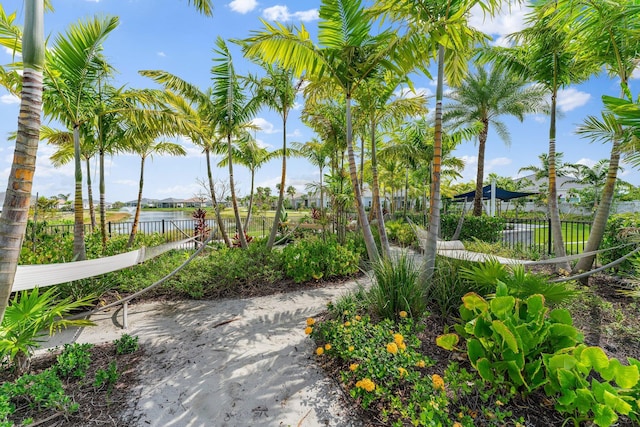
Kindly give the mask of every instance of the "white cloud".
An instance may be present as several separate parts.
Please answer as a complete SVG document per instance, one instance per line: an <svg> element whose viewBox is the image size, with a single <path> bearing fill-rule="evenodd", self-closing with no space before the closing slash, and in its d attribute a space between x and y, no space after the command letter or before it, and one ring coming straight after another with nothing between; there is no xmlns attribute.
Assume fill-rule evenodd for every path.
<svg viewBox="0 0 640 427"><path fill-rule="evenodd" d="M575 162L577 164L579 164L589 167L595 166L594 165L598 162L589 158L582 158Z"/></svg>
<svg viewBox="0 0 640 427"><path fill-rule="evenodd" d="M545 123L546 121L546 116L540 115L534 115L533 118L533 120L539 123Z"/></svg>
<svg viewBox="0 0 640 427"><path fill-rule="evenodd" d="M20 102L20 98L14 95L10 94L5 94L1 96L0 97L0 103L5 104L19 104Z"/></svg>
<svg viewBox="0 0 640 427"><path fill-rule="evenodd" d="M591 97L590 93L582 92L574 88L569 88L567 89L563 89L558 91L558 98L557 105L562 111L567 112L582 106L586 104Z"/></svg>
<svg viewBox="0 0 640 427"><path fill-rule="evenodd" d="M157 51L157 55L161 57L166 57L166 55L163 51L159 51L158 53Z"/></svg>
<svg viewBox="0 0 640 427"><path fill-rule="evenodd" d="M301 133L300 129L296 128L294 131L287 134L288 137L297 138L299 138L303 136L302 131Z"/></svg>
<svg viewBox="0 0 640 427"><path fill-rule="evenodd" d="M298 20L303 22L316 20L320 17L317 9L312 9L304 11L299 11L291 13L286 5L276 5L263 10L263 15L265 19L272 21L285 21Z"/></svg>
<svg viewBox="0 0 640 427"><path fill-rule="evenodd" d="M631 77L633 79L640 79L640 62L639 64L633 71Z"/></svg>
<svg viewBox="0 0 640 427"><path fill-rule="evenodd" d="M139 186L139 182L134 180L122 179L118 179L113 182L116 184L122 185L135 188Z"/></svg>
<svg viewBox="0 0 640 427"><path fill-rule="evenodd" d="M164 195L170 197L175 197L176 194L186 195L191 194L197 194L202 191L202 187L197 183L193 183L188 185L181 185L179 184L174 186L166 187L156 190L157 195Z"/></svg>
<svg viewBox="0 0 640 427"><path fill-rule="evenodd" d="M505 36L512 33L520 31L525 27L524 20L527 10L527 5L514 2L510 2L510 4L502 8L499 14L492 17L485 17L483 11L478 5L471 9L471 16L469 20L470 25L480 31L493 36L494 36L494 45L505 46L508 44Z"/></svg>
<svg viewBox="0 0 640 427"><path fill-rule="evenodd" d="M251 123L259 128L259 131L263 132L267 134L273 134L279 132L279 130L275 129L274 125L263 118L256 118L251 121Z"/></svg>
<svg viewBox="0 0 640 427"><path fill-rule="evenodd" d="M232 0L228 5L232 11L242 14L245 14L254 10L257 6L257 0Z"/></svg>
<svg viewBox="0 0 640 427"><path fill-rule="evenodd" d="M500 157L492 159L485 163L485 171L489 171L501 166L505 166L510 164L512 163L512 159L505 157Z"/></svg>

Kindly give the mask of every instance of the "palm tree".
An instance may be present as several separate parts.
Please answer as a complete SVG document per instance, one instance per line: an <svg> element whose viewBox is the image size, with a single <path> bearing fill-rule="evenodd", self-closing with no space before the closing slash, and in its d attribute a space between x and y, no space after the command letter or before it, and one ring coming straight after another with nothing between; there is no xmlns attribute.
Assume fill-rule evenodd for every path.
<svg viewBox="0 0 640 427"><path fill-rule="evenodd" d="M296 33L280 24L273 26L263 21L265 29L246 40L245 50L249 55L258 56L267 62L278 63L283 67L292 69L298 76L305 72L310 76L325 77L341 88L345 96L346 138L349 168L359 221L370 261L378 261L379 255L364 208L357 173L353 144L351 109L352 97L359 84L380 71L380 67L397 70L399 75L412 68L414 54L402 44L402 40L392 31L384 31L375 36L371 35L372 23L362 6L360 0L322 0L319 12L320 19L318 35L318 45L314 44L303 25Z"/></svg>
<svg viewBox="0 0 640 427"><path fill-rule="evenodd" d="M237 199L233 171L233 140L241 137L242 133L251 127L250 122L260 106L260 98L254 98L247 101L234 67L232 57L224 40L218 37L214 51L218 55L214 59L214 65L211 70L213 77L213 85L212 102L214 109L213 113L216 119L218 131L226 141L230 185L231 199L234 212L240 245L244 249L248 248L240 216Z"/></svg>
<svg viewBox="0 0 640 427"><path fill-rule="evenodd" d="M210 194L215 213L218 228L227 246L231 247L232 243L228 236L221 214L219 204L216 196L211 163L211 153L222 153L222 146L221 137L217 131L217 123L213 113L215 109L212 100L212 93L211 89L204 91L174 75L165 71L151 70L144 70L139 73L151 78L156 82L164 86L166 92L165 96L167 104L179 114L191 122L193 126L190 131L185 133L195 144L202 147L206 158L208 182Z"/></svg>
<svg viewBox="0 0 640 427"><path fill-rule="evenodd" d="M442 163L442 104L445 72L449 85L456 86L460 83L467 70L467 62L476 43L484 41L487 36L473 29L467 21L472 7L477 6L486 13L492 14L501 7L502 2L498 0L396 0L392 2L385 0L377 0L377 11L404 25L408 25L410 32L425 37L422 49L413 53L419 58L434 58L437 63L435 121L430 202L430 217L427 241L425 247L425 258L423 278L429 278L433 275L437 250L437 242L440 226L440 206L441 202L440 187ZM422 64L421 68L425 70L427 64Z"/></svg>
<svg viewBox="0 0 640 427"><path fill-rule="evenodd" d="M572 165L574 170L573 173L575 177L565 182L566 183L576 183L588 186L594 195L594 199L593 210L597 209L602 191L607 179L609 167L609 159L601 159L591 167L585 165L579 164ZM579 133L586 131L584 127L578 129ZM618 168L622 171L621 167Z"/></svg>
<svg viewBox="0 0 640 427"><path fill-rule="evenodd" d="M487 71L483 66L478 66L476 73L469 74L460 86L453 88L447 97L454 101L446 106L443 120L451 124L453 128L478 122L482 123L482 130L478 137L478 161L473 211L473 216L480 216L482 212L482 190L484 182L484 169L486 144L490 126L494 128L501 139L509 146L510 142L510 134L505 124L500 120L500 116L508 115L513 116L522 122L526 114L542 112L548 109L546 99L546 91L540 85L528 85L525 80L517 76L512 76L494 67Z"/></svg>
<svg viewBox="0 0 640 427"><path fill-rule="evenodd" d="M538 157L540 161L539 165L530 165L520 168L518 173L525 172L532 172L535 181L540 181L545 182L545 186L540 186L540 201L543 201L546 195L547 200L546 202L549 218L551 218L550 208L551 204L549 200L552 196L550 192L547 190L550 188L549 184L552 174L556 177L563 177L569 175L571 172L573 165L562 162L564 155L562 152L558 152L553 156L554 162L553 166L550 163L550 157L548 153L541 153ZM553 196L557 198L557 194Z"/></svg>
<svg viewBox="0 0 640 427"><path fill-rule="evenodd" d="M0 220L0 322L2 322L13 284L27 222L40 129L40 115L42 103L43 73L45 52L44 35L44 0L26 1L24 8L25 24L22 39L22 55L23 71L20 110L14 156L8 180L6 193Z"/></svg>
<svg viewBox="0 0 640 427"><path fill-rule="evenodd" d="M81 21L68 29L65 36L58 36L54 47L49 53L47 60L47 78L45 82L44 107L45 114L57 119L73 129L75 167L74 224L74 257L78 260L85 259L83 204L80 139L81 127L89 121L94 119L95 103L98 98L96 89L98 81L111 69L101 54L102 44L106 38L118 25L118 17L106 17L85 21Z"/></svg>
<svg viewBox="0 0 640 427"><path fill-rule="evenodd" d="M243 136L232 148L232 158L234 162L243 166L249 169L251 175L251 179L247 217L244 224L245 229L248 229L250 223L252 212L254 192L255 171L273 159L281 155L281 150L277 150L270 152L265 148L259 146L256 140L250 136L249 132L245 132ZM229 158L225 156L218 164L219 167L228 166Z"/></svg>
<svg viewBox="0 0 640 427"><path fill-rule="evenodd" d="M187 154L185 149L179 144L165 141L157 141L161 132L145 123L130 127L124 135L124 139L128 144L129 150L140 156L140 173L138 195L135 214L128 241L127 247L131 247L136 236L141 208L141 203L143 191L145 162L147 158L151 158L155 155L169 154L175 156L179 155L183 156Z"/></svg>
<svg viewBox="0 0 640 427"><path fill-rule="evenodd" d="M288 186L286 189L287 194L291 197L291 203L292 209L294 206L294 199L296 192L296 188L293 186Z"/></svg>
<svg viewBox="0 0 640 427"><path fill-rule="evenodd" d="M294 143L293 145L295 149L313 165L318 167L319 171L319 182L318 189L320 193L320 205L319 209L322 217L324 214L324 207L325 209L323 182L324 169L327 164L328 154L327 156L328 146L319 142L316 138L303 144L299 143Z"/></svg>
<svg viewBox="0 0 640 427"><path fill-rule="evenodd" d="M281 176L278 200L276 207L274 220L267 243L267 248L271 249L274 245L277 232L279 228L280 216L284 199L284 194L286 178L286 159L289 154L287 150L287 122L290 110L294 107L296 95L303 81L295 82L292 71L282 68L276 67L263 61L258 61L261 66L266 72L266 76L260 79L251 76L250 79L254 84L256 96L260 97L262 101L266 106L280 115L283 127L282 158Z"/></svg>
<svg viewBox="0 0 640 427"><path fill-rule="evenodd" d="M628 85L629 79L637 65L637 53L640 49L640 39L638 35L640 24L636 18L640 12L640 4L634 0L613 0L605 2L591 0L571 1L566 0L558 2L558 20L568 20L572 38L576 41L570 45L577 55L595 63L598 70L605 68L609 74L619 80L622 96L633 101ZM624 144L629 142L628 133L618 122L616 130L611 127L615 122L604 117L602 122L597 126L601 129L607 128L612 142L607 179L602 191L601 201L596 212L587 243L584 252L596 251L602 242L614 195L621 153L625 149ZM583 271L591 268L596 255L580 258L573 271Z"/></svg>

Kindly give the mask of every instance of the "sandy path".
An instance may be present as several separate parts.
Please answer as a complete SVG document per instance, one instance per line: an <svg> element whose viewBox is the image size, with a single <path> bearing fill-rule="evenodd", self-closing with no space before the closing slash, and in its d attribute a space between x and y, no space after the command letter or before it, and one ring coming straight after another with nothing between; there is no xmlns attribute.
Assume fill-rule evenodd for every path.
<svg viewBox="0 0 640 427"><path fill-rule="evenodd" d="M341 405L342 393L337 386L324 376L314 362L313 342L304 335L305 320L323 311L327 303L361 285L368 286L369 279L364 278L335 286L242 300L156 302L135 304L129 307L129 330L121 330L122 316L119 310L92 316L99 326L74 331L69 330L53 338L49 346L71 341L99 343L111 341L125 332L139 337L147 355L141 365L141 385L134 391L139 400L132 402L132 412L137 426L218 426L222 427L271 426L359 426L358 422Z"/></svg>

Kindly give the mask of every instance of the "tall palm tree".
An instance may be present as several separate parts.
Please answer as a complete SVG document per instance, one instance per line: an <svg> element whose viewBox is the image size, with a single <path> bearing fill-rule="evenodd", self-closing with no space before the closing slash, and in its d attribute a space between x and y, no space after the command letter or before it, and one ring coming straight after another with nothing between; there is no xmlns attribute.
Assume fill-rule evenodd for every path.
<svg viewBox="0 0 640 427"><path fill-rule="evenodd" d="M247 40L246 50L249 54L259 56L268 62L276 62L287 68L292 68L297 76L305 72L310 76L325 77L341 88L345 96L346 138L349 170L357 208L359 222L363 232L368 255L370 261L377 261L379 257L363 204L358 178L354 151L351 113L352 97L359 84L378 72L380 67L397 70L399 75L413 67L413 54L394 31L386 30L375 36L371 35L372 23L362 6L360 0L323 0L319 10L320 21L318 35L318 45L314 44L303 25L296 33L281 25L273 26L263 21L265 28L263 32L255 34Z"/></svg>
<svg viewBox="0 0 640 427"><path fill-rule="evenodd" d="M255 172L260 168L273 159L281 156L281 150L277 150L270 152L265 147L260 147L255 139L250 136L249 132L245 132L242 138L237 141L232 147L232 158L235 163L244 166L249 169L251 177L248 208L248 212L244 225L245 229L248 229L250 222L252 213L254 194ZM219 167L228 166L229 161L229 157L224 157L218 164ZM278 217L275 219L279 221Z"/></svg>
<svg viewBox="0 0 640 427"><path fill-rule="evenodd" d="M266 71L266 75L259 79L255 77L249 77L254 84L255 93L268 108L278 113L281 117L283 129L283 138L281 154L282 158L281 176L278 200L276 207L274 220L267 243L267 248L271 249L274 245L277 232L279 228L280 216L284 199L284 195L286 178L286 160L288 155L287 146L287 122L289 113L294 106L296 95L303 81L301 80L295 83L292 71L283 68L277 67L263 61L258 61L262 68Z"/></svg>
<svg viewBox="0 0 640 427"><path fill-rule="evenodd" d="M570 45L577 55L595 63L598 71L604 67L609 75L619 80L621 95L631 101L632 97L628 85L630 77L637 66L638 51L640 51L640 23L636 18L640 13L640 4L634 0L613 0L604 2L595 0L585 0L573 1L563 0L558 2L558 20L568 20L571 35L575 42ZM619 128L608 135L613 136L607 178L602 194L601 201L596 212L587 243L585 247L585 252L597 250L602 241L612 204L620 161L621 153L629 140L625 129ZM580 258L573 271L584 271L591 268L596 255ZM604 118L600 124L609 127L614 123Z"/></svg>
<svg viewBox="0 0 640 427"><path fill-rule="evenodd" d="M24 11L25 21L22 39L22 55L23 71L20 110L14 156L8 180L6 193L0 220L0 323L4 316L13 284L26 228L39 138L43 82L43 70L45 58L44 27L44 0L34 0L25 3Z"/></svg>
<svg viewBox="0 0 640 427"><path fill-rule="evenodd" d="M235 70L231 54L224 39L218 37L214 51L217 55L214 59L214 65L211 70L213 82L212 102L214 107L213 113L216 119L218 132L226 140L231 199L234 212L240 245L244 249L248 248L240 216L237 199L233 171L233 141L241 137L243 132L252 127L250 123L260 106L260 98L255 98L248 100Z"/></svg>
<svg viewBox="0 0 640 427"><path fill-rule="evenodd" d="M552 9L546 10L548 4L536 3L532 12L528 14L526 21L530 26L511 36L518 46L507 48L499 48L484 52L486 58L493 59L498 67L505 67L509 72L543 85L551 96L548 154L549 165L548 186L548 209L550 220L553 245L555 256L560 258L566 256L560 221L557 196L556 149L557 96L560 89L572 83L576 83L587 79L594 70L591 59L578 55L573 49L574 42L569 31L568 19L559 19L561 15ZM559 269L570 270L568 261L556 263Z"/></svg>
<svg viewBox="0 0 640 427"><path fill-rule="evenodd" d="M322 216L324 215L325 204L324 201L324 194L323 181L324 169L327 165L328 155L328 146L319 142L316 138L303 144L301 143L294 143L293 147L314 166L318 167L319 171L319 181L318 190L320 193L320 205L319 209Z"/></svg>
<svg viewBox="0 0 640 427"><path fill-rule="evenodd" d="M47 73L48 77L45 81L44 108L45 114L62 122L73 130L75 167L74 234L74 256L78 261L86 258L84 239L84 230L81 159L80 141L81 137L81 127L87 122L94 119L95 103L97 99L97 83L111 69L101 53L103 44L110 32L116 28L119 22L117 17L105 17L79 22L71 26L64 35L57 36L54 48L47 55Z"/></svg>
<svg viewBox="0 0 640 427"><path fill-rule="evenodd" d="M467 70L467 63L476 44L485 40L487 36L470 27L468 20L471 9L476 6L486 13L492 14L500 8L502 2L498 0L393 0L376 0L377 11L408 27L411 32L425 37L422 50L414 53L425 62L433 58L437 62L435 121L430 203L430 217L427 241L425 247L425 258L423 278L430 278L434 273L438 237L440 229L440 208L441 200L440 187L442 164L442 107L445 72L449 85L458 86ZM426 64L422 64L422 69L426 70Z"/></svg>
<svg viewBox="0 0 640 427"><path fill-rule="evenodd" d="M135 214L128 241L127 247L131 247L135 239L141 210L144 179L144 173L145 161L155 155L160 155L167 154L175 156L183 156L187 154L185 149L179 144L171 142L157 140L161 133L148 124L143 123L129 128L123 136L131 152L136 153L140 158L140 171L138 195Z"/></svg>
<svg viewBox="0 0 640 427"><path fill-rule="evenodd" d="M593 210L597 209L603 188L606 183L609 167L609 159L601 159L592 166L590 167L586 165L579 164L573 165L574 172L573 170L574 177L564 183L574 183L586 185L594 193L594 199ZM586 129L582 127L578 129L578 133L583 133ZM623 170L620 166L619 170ZM593 136L590 132L589 134Z"/></svg>
<svg viewBox="0 0 640 427"><path fill-rule="evenodd" d="M447 97L453 101L445 107L443 120L455 127L471 124L478 121L483 124L482 130L478 137L478 156L476 182L473 210L473 216L480 216L482 212L482 190L484 182L484 168L486 144L490 126L494 128L499 137L508 145L511 141L510 134L505 124L500 120L500 116L506 115L515 117L522 122L526 114L544 112L548 110L546 99L547 94L543 87L538 85L527 85L527 81L518 76L508 74L494 67L488 70L479 65L476 72L468 75L459 87L452 88Z"/></svg>

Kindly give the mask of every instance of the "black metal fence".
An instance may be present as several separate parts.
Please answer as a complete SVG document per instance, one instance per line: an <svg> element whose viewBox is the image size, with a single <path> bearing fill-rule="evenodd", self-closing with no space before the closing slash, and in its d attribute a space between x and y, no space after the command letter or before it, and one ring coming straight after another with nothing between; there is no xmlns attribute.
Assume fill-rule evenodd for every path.
<svg viewBox="0 0 640 427"><path fill-rule="evenodd" d="M506 223L503 233L502 242L504 246L512 248L519 248L532 250L544 255L548 255L553 254L553 242L551 230L551 220L511 220ZM590 233L591 223L584 221L561 221L561 227L566 253L570 255L583 252Z"/></svg>
<svg viewBox="0 0 640 427"><path fill-rule="evenodd" d="M193 236L196 222L194 219L188 219L170 220L165 219L153 221L142 221L138 223L138 233L147 234L161 233L167 242L178 241L187 237ZM245 232L253 236L267 236L270 232L273 222L273 218L261 217L252 217ZM73 234L74 224L43 224L38 226L39 230L47 234ZM107 222L106 226L108 236L111 237L117 235L129 234L134 222ZM233 239L237 232L235 219L229 218L223 218L222 223L229 237ZM207 219L206 223L211 233L215 233L215 238L222 238L217 222L213 219ZM89 233L93 231L89 224L85 224L85 233ZM99 229L99 223L96 228Z"/></svg>

